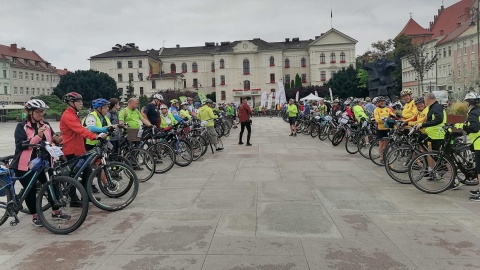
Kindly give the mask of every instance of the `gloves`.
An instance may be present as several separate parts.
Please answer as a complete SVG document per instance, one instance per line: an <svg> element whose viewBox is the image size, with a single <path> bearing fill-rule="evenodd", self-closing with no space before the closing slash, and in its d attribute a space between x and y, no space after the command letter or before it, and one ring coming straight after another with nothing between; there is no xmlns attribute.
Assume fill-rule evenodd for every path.
<svg viewBox="0 0 480 270"><path fill-rule="evenodd" d="M115 129L115 127L114 126L110 126L107 128L107 132L110 133L112 133Z"/></svg>
<svg viewBox="0 0 480 270"><path fill-rule="evenodd" d="M457 129L463 129L464 124L462 123L458 123L453 126Z"/></svg>
<svg viewBox="0 0 480 270"><path fill-rule="evenodd" d="M98 133L97 139L103 139L107 137L107 134L105 133L100 133L99 135Z"/></svg>

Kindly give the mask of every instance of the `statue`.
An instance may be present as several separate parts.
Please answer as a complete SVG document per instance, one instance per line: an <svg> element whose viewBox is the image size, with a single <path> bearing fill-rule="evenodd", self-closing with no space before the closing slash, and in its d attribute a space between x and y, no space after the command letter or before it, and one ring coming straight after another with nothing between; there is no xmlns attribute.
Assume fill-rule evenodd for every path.
<svg viewBox="0 0 480 270"><path fill-rule="evenodd" d="M394 94L395 84L391 75L391 74L396 68L396 64L392 61L388 59L384 58L374 60L370 54L368 62L364 62L363 67L368 73L369 76L368 81L369 96L372 98L379 96L388 96L392 102L395 95Z"/></svg>

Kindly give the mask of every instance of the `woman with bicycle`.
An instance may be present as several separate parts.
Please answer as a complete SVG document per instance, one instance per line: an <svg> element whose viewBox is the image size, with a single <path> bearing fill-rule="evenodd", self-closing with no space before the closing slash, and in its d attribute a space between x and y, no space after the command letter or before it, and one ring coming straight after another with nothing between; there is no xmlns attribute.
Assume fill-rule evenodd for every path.
<svg viewBox="0 0 480 270"><path fill-rule="evenodd" d="M28 166L29 162L37 157L37 152L30 148L26 148L22 147L22 143L29 140L29 144L38 144L43 141L51 143L61 143L62 139L61 135L55 133L49 124L43 120L44 113L48 107L42 100L36 99L31 99L25 105L25 109L27 113L26 120L17 125L14 135L16 148L15 151L15 159L9 167L15 171L15 176L20 177L24 175L28 172ZM32 188L26 196L25 202L29 211L32 215L32 221L33 225L39 227L43 226L38 217L36 209L36 188ZM57 207L52 207L52 218L66 220L70 218L69 214L64 213ZM26 189L32 178L25 178L20 180L21 185ZM40 174L38 179L41 183L45 183L47 180L44 174Z"/></svg>
<svg viewBox="0 0 480 270"><path fill-rule="evenodd" d="M455 128L462 129L469 135L469 138L472 143L475 155L475 161L476 171L478 175L477 177L480 181L480 117L480 95L472 92L466 94L466 96L464 100L469 103L469 110L466 122L462 123L455 124ZM480 201L480 189L470 191L471 195L469 199L473 201Z"/></svg>
<svg viewBox="0 0 480 270"><path fill-rule="evenodd" d="M380 159L380 163L383 163L383 152L386 146L387 142L386 140L381 140L384 138L388 137L388 128L385 127L384 121L385 119L390 117L391 116L395 117L396 115L391 111L389 107L386 106L386 98L382 96L378 96L380 97L377 97L378 107L375 108L374 113L375 120L377 124L377 137L379 141L379 145L378 152Z"/></svg>

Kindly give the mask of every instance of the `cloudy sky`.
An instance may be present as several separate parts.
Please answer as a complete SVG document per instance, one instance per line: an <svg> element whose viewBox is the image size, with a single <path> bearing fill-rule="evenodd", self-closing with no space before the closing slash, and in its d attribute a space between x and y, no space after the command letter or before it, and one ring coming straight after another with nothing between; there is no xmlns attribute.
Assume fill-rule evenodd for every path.
<svg viewBox="0 0 480 270"><path fill-rule="evenodd" d="M369 49L372 42L395 37L408 21L411 11L415 20L426 28L443 2L440 0L386 0L382 1L374 0L244 0L240 1L218 0L135 0L0 0L0 44L7 45L15 43L30 50L35 50L43 58L59 68L66 68L73 70L89 68L89 57L110 50L113 45L133 42L143 50L152 48L159 49L164 43L166 47L173 47L177 44L183 46L202 46L206 42L216 42L258 38L268 41L282 41L287 37L299 37L303 39L309 39L330 29L330 8L333 7L333 27L359 41L355 51L360 54ZM444 0L445 7L454 4L458 0Z"/></svg>

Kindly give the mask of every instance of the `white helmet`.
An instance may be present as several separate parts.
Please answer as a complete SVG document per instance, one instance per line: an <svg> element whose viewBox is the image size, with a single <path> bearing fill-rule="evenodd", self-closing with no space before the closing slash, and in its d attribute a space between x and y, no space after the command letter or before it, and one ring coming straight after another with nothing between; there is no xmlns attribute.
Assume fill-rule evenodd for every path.
<svg viewBox="0 0 480 270"><path fill-rule="evenodd" d="M49 108L45 103L45 102L39 99L31 99L33 100L29 100L25 105L25 109L28 110L33 110L40 109L44 110Z"/></svg>
<svg viewBox="0 0 480 270"><path fill-rule="evenodd" d="M159 99L157 100L163 101L164 99L162 95L157 93L158 94L154 94L152 98L155 99Z"/></svg>
<svg viewBox="0 0 480 270"><path fill-rule="evenodd" d="M160 109L168 109L168 107L164 104L163 103L160 107Z"/></svg>
<svg viewBox="0 0 480 270"><path fill-rule="evenodd" d="M476 102L480 100L480 95L474 92L470 92L468 93L467 93L464 99L464 101L472 102Z"/></svg>

